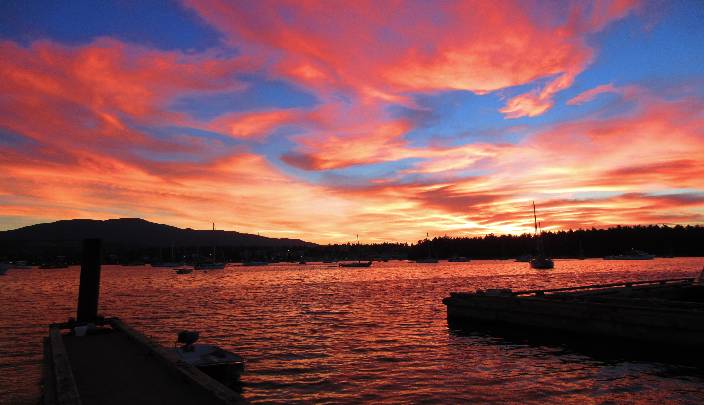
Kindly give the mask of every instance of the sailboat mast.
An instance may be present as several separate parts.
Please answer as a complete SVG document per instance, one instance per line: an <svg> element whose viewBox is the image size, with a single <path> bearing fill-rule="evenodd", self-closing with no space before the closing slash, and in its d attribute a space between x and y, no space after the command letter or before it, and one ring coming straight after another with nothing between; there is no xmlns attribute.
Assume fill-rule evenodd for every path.
<svg viewBox="0 0 704 405"><path fill-rule="evenodd" d="M534 201L533 202L534 220L534 227L535 231L534 231L537 236L538 230L538 226L536 213L536 209Z"/></svg>

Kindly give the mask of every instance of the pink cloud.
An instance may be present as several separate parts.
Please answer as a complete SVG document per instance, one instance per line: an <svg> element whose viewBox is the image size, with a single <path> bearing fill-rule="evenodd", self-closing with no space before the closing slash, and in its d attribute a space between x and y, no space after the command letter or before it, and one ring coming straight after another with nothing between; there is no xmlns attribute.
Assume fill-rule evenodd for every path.
<svg viewBox="0 0 704 405"><path fill-rule="evenodd" d="M400 7L396 3L363 1L349 3L342 7L333 2L281 2L233 3L219 0L185 2L207 21L227 35L231 43L253 54L268 55L276 60L274 71L325 94L338 90L353 90L359 97L383 101L404 102L403 92L462 89L481 94L531 82L537 79L554 77L544 87L513 98L502 111L510 118L539 115L551 108L553 94L570 86L575 78L591 61L594 52L584 41L584 35L600 30L610 22L622 18L638 6L636 1L599 1L590 6L574 3L568 14L535 16L528 3L516 1L493 3L478 1L443 2L439 3L409 2ZM550 19L548 23L537 21Z"/></svg>
<svg viewBox="0 0 704 405"><path fill-rule="evenodd" d="M566 104L571 105L577 105L586 103L591 101L595 99L598 95L606 93L617 93L620 91L609 83L610 84L601 85L591 89L585 91L579 94L566 102Z"/></svg>

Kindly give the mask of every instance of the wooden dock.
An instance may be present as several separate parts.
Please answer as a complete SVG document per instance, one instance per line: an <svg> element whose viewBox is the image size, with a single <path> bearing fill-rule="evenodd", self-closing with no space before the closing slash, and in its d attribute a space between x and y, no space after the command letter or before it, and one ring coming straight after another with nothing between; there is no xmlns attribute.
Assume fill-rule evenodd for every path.
<svg viewBox="0 0 704 405"><path fill-rule="evenodd" d="M81 285L79 291L78 319L61 324L50 324L48 337L44 340L43 385L42 403L46 405L113 404L235 404L246 403L241 395L193 366L180 360L176 353L163 347L127 325L118 318L102 318L97 315L97 307L100 273L100 243L94 239L84 242L84 260L81 271ZM77 333L76 327L89 327L87 334Z"/></svg>
<svg viewBox="0 0 704 405"><path fill-rule="evenodd" d="M520 329L571 333L580 336L593 336L611 339L621 339L646 343L655 343L686 347L700 347L704 342L704 286L698 284L691 278L673 279L598 285L540 290L512 291L508 289L482 290L470 293L453 293L442 301L447 307L448 321L452 323L477 323L503 325Z"/></svg>

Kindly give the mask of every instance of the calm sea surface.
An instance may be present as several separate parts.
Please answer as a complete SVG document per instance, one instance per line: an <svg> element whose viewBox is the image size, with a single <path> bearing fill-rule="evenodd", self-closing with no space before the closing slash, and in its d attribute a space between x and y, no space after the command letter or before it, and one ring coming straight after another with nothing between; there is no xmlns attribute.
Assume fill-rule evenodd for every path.
<svg viewBox="0 0 704 405"><path fill-rule="evenodd" d="M254 267L231 266L224 270L175 275L172 270L146 267L102 266L101 313L119 317L169 347L180 329L199 329L202 342L213 342L239 353L247 359L247 373L243 376L244 396L254 403L344 403L375 402L408 403L509 402L534 403L670 402L704 404L704 372L701 368L610 356L601 358L555 344L529 344L480 333L470 334L449 331L442 299L450 292L495 287L522 289L689 276L694 276L704 265L704 258L679 258L644 261L558 260L554 271L534 271L525 263L506 261L474 261L467 263L420 264L401 262L375 263L371 269L343 269L325 264ZM39 395L41 340L48 324L74 316L80 268L56 270L11 270L0 278L0 403L34 403Z"/></svg>

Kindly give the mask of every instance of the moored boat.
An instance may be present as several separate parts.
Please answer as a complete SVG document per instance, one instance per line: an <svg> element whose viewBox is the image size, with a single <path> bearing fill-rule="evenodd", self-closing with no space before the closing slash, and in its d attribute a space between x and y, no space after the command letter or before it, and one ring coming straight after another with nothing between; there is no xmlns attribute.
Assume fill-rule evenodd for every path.
<svg viewBox="0 0 704 405"><path fill-rule="evenodd" d="M11 263L10 264L10 268L13 269L30 269L33 267L26 262L28 261L19 260L21 261L15 261Z"/></svg>
<svg viewBox="0 0 704 405"><path fill-rule="evenodd" d="M183 331L178 334L178 342L184 345L173 349L177 356L184 362L197 368L217 380L226 384L230 383L237 382L244 371L245 361L241 356L214 345L206 344L195 344L199 337L198 332L192 331Z"/></svg>
<svg viewBox="0 0 704 405"><path fill-rule="evenodd" d="M535 203L533 201L534 224L535 228L536 248L537 253L535 257L531 258L529 262L531 267L531 268L541 270L554 269L554 262L551 258L547 257L544 251L542 236L542 230L540 229L540 225L537 221L537 219Z"/></svg>
<svg viewBox="0 0 704 405"><path fill-rule="evenodd" d="M193 272L193 268L187 267L183 267L179 268L176 268L175 270L176 274L189 274Z"/></svg>
<svg viewBox="0 0 704 405"><path fill-rule="evenodd" d="M68 264L64 263L43 263L37 268L42 269L61 269L68 268Z"/></svg>
<svg viewBox="0 0 704 405"><path fill-rule="evenodd" d="M339 267L355 267L360 268L365 267L369 267L372 265L372 261L368 261L364 262L363 261L359 261L357 262L347 262L339 263Z"/></svg>
<svg viewBox="0 0 704 405"><path fill-rule="evenodd" d="M544 256L539 256L530 260L530 264L532 268L537 269L553 269L554 267L554 261L551 259Z"/></svg>
<svg viewBox="0 0 704 405"><path fill-rule="evenodd" d="M627 253L622 254L605 256L603 260L651 260L655 258L655 255L649 254L645 252L635 249L631 249L631 251Z"/></svg>
<svg viewBox="0 0 704 405"><path fill-rule="evenodd" d="M269 262L265 261L245 261L247 262L242 262L242 266L268 266L269 264Z"/></svg>
<svg viewBox="0 0 704 405"><path fill-rule="evenodd" d="M425 263L427 264L438 263L439 261L433 253L433 249L432 247L433 241L429 239L429 233L426 233L426 237L423 242L425 244L428 246L427 252L427 256L419 258L412 260L416 263Z"/></svg>
<svg viewBox="0 0 704 405"><path fill-rule="evenodd" d="M217 255L216 252L216 248L215 243L212 248L212 256L208 258L195 263L193 267L196 270L213 270L224 269L227 263L218 261L216 259ZM212 223L212 230L215 234L215 223Z"/></svg>
<svg viewBox="0 0 704 405"><path fill-rule="evenodd" d="M181 266L185 265L184 264L183 262L154 262L156 263L151 263L151 267L160 268L175 268Z"/></svg>
<svg viewBox="0 0 704 405"><path fill-rule="evenodd" d="M226 263L222 262L202 262L194 264L194 269L197 270L207 270L224 269L226 265Z"/></svg>

